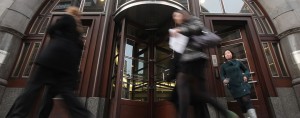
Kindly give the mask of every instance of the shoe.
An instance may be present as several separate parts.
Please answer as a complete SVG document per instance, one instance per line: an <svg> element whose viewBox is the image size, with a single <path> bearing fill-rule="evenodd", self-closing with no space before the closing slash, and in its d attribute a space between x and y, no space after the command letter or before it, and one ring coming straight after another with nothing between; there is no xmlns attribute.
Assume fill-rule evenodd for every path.
<svg viewBox="0 0 300 118"><path fill-rule="evenodd" d="M251 108L253 109L248 109L247 114L248 114L250 118L257 118L257 117L255 109Z"/></svg>

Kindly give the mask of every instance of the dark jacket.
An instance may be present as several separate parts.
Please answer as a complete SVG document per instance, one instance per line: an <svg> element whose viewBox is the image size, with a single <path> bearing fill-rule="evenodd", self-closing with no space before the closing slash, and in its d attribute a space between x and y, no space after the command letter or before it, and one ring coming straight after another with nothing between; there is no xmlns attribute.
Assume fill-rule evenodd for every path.
<svg viewBox="0 0 300 118"><path fill-rule="evenodd" d="M197 64L198 62L196 61L198 60L193 60L193 62L186 62L182 61L182 58L190 56L192 52L199 53L195 55L201 57L197 59L201 59L202 58L207 59L208 56L200 50L198 48L197 51L188 49L192 47L191 46L190 44L192 44L193 40L189 39L189 41L187 47L189 48L185 49L185 50L183 54L178 53L174 51L174 55L170 62L170 73L167 79L168 81L175 80L178 73L178 72L182 72L194 75L199 75L199 73L195 67L193 66L197 66L196 62ZM188 37L190 37L193 35L201 35L201 32L204 27L203 23L202 23L198 17L193 17L187 21L176 27L177 28L181 31L180 33ZM202 54L199 54L200 52ZM193 67L191 67L192 65Z"/></svg>
<svg viewBox="0 0 300 118"><path fill-rule="evenodd" d="M83 43L81 39L81 34L77 31L77 27L75 19L70 15L65 15L56 21L56 23L48 28L47 32L50 36L50 40L46 47L44 48L36 60L36 64L50 68L61 71L68 72L78 72L83 47Z"/></svg>
<svg viewBox="0 0 300 118"><path fill-rule="evenodd" d="M195 39L190 37L197 35L203 35L202 31L205 30L207 30L204 26L203 24L198 17L192 17L192 18L175 28L181 29L179 30L181 31L180 33L188 37L189 37L189 41L185 50L180 60L183 61L189 61L194 59L205 58L203 59L208 59L208 55L202 52L202 50L203 48L192 44L196 43Z"/></svg>
<svg viewBox="0 0 300 118"><path fill-rule="evenodd" d="M228 85L227 85L230 92L234 98L236 98L241 97L245 95L250 94L250 91L251 87L246 81L245 83L243 78L245 75L248 79L250 77L250 73L248 69L246 68L244 64L237 60L230 60L232 61L228 61L221 65L220 72L222 81L227 78L231 79L230 80Z"/></svg>

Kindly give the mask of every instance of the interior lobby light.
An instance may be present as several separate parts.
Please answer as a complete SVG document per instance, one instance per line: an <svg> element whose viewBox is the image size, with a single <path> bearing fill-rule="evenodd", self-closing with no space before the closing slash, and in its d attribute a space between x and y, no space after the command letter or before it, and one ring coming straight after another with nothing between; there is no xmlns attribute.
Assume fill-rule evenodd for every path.
<svg viewBox="0 0 300 118"><path fill-rule="evenodd" d="M201 4L205 3L205 0L199 0Z"/></svg>
<svg viewBox="0 0 300 118"><path fill-rule="evenodd" d="M104 2L106 0L100 0L100 2Z"/></svg>

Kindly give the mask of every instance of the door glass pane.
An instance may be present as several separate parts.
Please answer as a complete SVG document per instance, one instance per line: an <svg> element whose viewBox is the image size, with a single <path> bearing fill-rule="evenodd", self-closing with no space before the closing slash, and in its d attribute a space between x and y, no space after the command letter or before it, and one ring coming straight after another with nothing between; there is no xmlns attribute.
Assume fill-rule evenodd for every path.
<svg viewBox="0 0 300 118"><path fill-rule="evenodd" d="M102 12L104 11L105 1L107 0L85 0L83 12Z"/></svg>
<svg viewBox="0 0 300 118"><path fill-rule="evenodd" d="M52 12L64 12L64 10L70 6L75 6L80 7L80 5L82 0L60 0L57 4L53 9Z"/></svg>
<svg viewBox="0 0 300 118"><path fill-rule="evenodd" d="M223 12L220 0L201 0L199 1L201 6L201 10L202 12L215 13L223 13Z"/></svg>
<svg viewBox="0 0 300 118"><path fill-rule="evenodd" d="M124 65L122 83L122 98L125 99L140 101L147 101L148 99L148 60L147 62L148 56L148 50L146 44L138 43L133 40L129 39L126 40L125 50Z"/></svg>
<svg viewBox="0 0 300 118"><path fill-rule="evenodd" d="M112 79L111 82L110 98L114 98L115 97L116 85L116 81L118 72L119 62L119 56L120 52L119 48L120 44L120 39L117 39L116 42L115 46L115 50L112 58L113 59L112 66L112 71L111 76L112 74L111 79Z"/></svg>
<svg viewBox="0 0 300 118"><path fill-rule="evenodd" d="M225 59L223 53L227 50L228 50L232 51L236 59L242 62L249 70L251 73L251 67L249 66L247 56L245 50L243 42L229 45L224 45L219 48L218 47L218 52L220 60L219 65L222 65L225 61ZM255 88L255 84L252 83L256 81L249 81L250 85L252 86L251 89L251 95L250 93L251 99L257 99L257 96ZM225 89L225 91L226 97L228 101L233 101L234 99L231 95L228 89ZM253 80L251 75L250 80ZM227 88L226 86L225 88Z"/></svg>
<svg viewBox="0 0 300 118"><path fill-rule="evenodd" d="M156 46L155 51L155 75L154 73L155 79L155 91L156 89L155 97L155 101L159 101L166 100L171 97L170 96L175 85L175 82L166 82L166 79L169 75L169 66L170 60L172 57L172 50L170 49L168 44L167 41L166 41Z"/></svg>
<svg viewBox="0 0 300 118"><path fill-rule="evenodd" d="M223 33L219 34L218 35L222 38L222 42L226 42L240 39L242 38L241 34L239 29L235 30Z"/></svg>
<svg viewBox="0 0 300 118"><path fill-rule="evenodd" d="M273 77L278 77L279 76L276 66L274 62L273 56L272 56L270 48L268 44L269 43L262 43L263 48L264 50L265 56L266 56L269 67L270 70Z"/></svg>
<svg viewBox="0 0 300 118"><path fill-rule="evenodd" d="M252 13L252 12L249 6L242 0L223 0L223 2L226 14L227 13Z"/></svg>

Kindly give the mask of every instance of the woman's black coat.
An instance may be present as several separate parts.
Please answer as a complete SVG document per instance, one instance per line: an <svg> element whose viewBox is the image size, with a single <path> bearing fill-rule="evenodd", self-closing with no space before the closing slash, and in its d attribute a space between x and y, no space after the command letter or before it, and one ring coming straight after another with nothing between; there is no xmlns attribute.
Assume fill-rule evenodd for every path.
<svg viewBox="0 0 300 118"><path fill-rule="evenodd" d="M80 36L81 36L80 32L77 31L77 27L76 22L73 16L69 15L65 15L58 19L55 24L49 27L47 31L51 38L49 42L45 48L42 51L36 60L36 64L49 68L60 71L65 72L77 73L78 71L83 47L83 43Z"/></svg>

